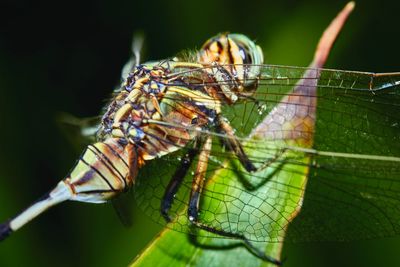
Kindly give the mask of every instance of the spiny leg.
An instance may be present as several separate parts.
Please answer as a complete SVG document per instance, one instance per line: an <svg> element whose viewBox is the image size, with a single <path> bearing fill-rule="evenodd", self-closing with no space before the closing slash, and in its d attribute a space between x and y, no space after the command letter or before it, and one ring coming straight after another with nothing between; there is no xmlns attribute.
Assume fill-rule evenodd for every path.
<svg viewBox="0 0 400 267"><path fill-rule="evenodd" d="M194 178L192 184L192 188L190 196L188 211L188 217L190 222L195 226L203 230L223 236L242 240L250 252L262 259L277 265L281 265L281 262L267 255L257 248L250 243L250 242L244 235L235 233L228 232L221 229L217 229L200 222L198 219L199 209L200 196L204 185L205 175L207 168L208 160L210 153L212 145L212 139L209 135L206 140L201 149L199 156L198 164L196 170Z"/></svg>
<svg viewBox="0 0 400 267"><path fill-rule="evenodd" d="M180 186L190 167L192 162L200 150L196 149L190 149L186 155L185 155L179 168L177 169L169 183L163 197L161 204L161 213L164 218L167 222L172 221L168 214L173 202L175 196Z"/></svg>
<svg viewBox="0 0 400 267"><path fill-rule="evenodd" d="M209 155L210 155L212 144L212 137L208 136L201 148L195 174L193 179L192 186L189 203L188 212L188 217L190 221L197 220L198 215L200 195L204 184L205 177L205 173L207 169Z"/></svg>
<svg viewBox="0 0 400 267"><path fill-rule="evenodd" d="M267 167L272 163L276 161L283 153L286 149L283 149L272 158L263 163L261 166L257 167L253 163L243 149L242 145L235 135L233 129L225 120L222 116L218 116L218 123L219 131L227 136L227 137L224 141L228 148L230 150L237 156L240 162L245 169L249 172L256 172L262 170Z"/></svg>

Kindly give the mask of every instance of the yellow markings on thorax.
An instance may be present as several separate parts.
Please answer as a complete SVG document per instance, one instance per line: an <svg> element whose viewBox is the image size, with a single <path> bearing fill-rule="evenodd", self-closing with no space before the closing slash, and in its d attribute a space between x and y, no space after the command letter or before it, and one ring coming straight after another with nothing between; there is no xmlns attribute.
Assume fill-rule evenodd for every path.
<svg viewBox="0 0 400 267"><path fill-rule="evenodd" d="M204 104L208 109L211 109L216 111L219 113L221 110L221 105L220 101L214 98L210 97L210 96L199 91L195 90L188 89L184 87L172 86L174 87L169 87L168 92L176 93L189 99L196 102Z"/></svg>
<svg viewBox="0 0 400 267"><path fill-rule="evenodd" d="M168 64L170 64L172 68L177 69L177 68L192 69L202 68L204 67L203 64L196 63L184 62L171 62Z"/></svg>
<svg viewBox="0 0 400 267"><path fill-rule="evenodd" d="M137 83L142 86L143 86L144 79L140 79L134 84L135 89L132 90L125 99L127 103L121 106L115 113L113 120L112 131L112 135L115 137L121 138L125 136L122 130L121 129L121 121L125 119L132 113L133 109L132 103L134 103L138 101L139 97L143 94L141 90L138 87L136 90L136 85Z"/></svg>
<svg viewBox="0 0 400 267"><path fill-rule="evenodd" d="M135 83L134 88L129 94L127 98L128 100L132 102L136 102L138 98L142 95L142 93L141 89L144 83L143 79L140 79L136 82ZM140 86L137 86L137 84L138 82ZM146 79L148 80L147 77Z"/></svg>
<svg viewBox="0 0 400 267"><path fill-rule="evenodd" d="M126 103L128 104L125 104L121 107L118 110L115 114L114 119L114 124L117 123L118 123L123 119L127 117L133 108L131 104L130 103Z"/></svg>

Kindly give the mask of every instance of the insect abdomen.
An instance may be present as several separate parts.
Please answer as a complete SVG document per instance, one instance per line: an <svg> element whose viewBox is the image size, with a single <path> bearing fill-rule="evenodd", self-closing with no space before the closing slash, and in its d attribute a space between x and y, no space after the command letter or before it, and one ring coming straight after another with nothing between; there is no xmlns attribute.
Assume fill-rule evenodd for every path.
<svg viewBox="0 0 400 267"><path fill-rule="evenodd" d="M132 151L126 148L130 145L121 145L117 139L108 139L103 142L96 143L88 146L69 175L64 181L71 187L72 195L71 200L98 203L104 202L118 193L127 189L133 183L133 179L130 164L137 159L132 159Z"/></svg>

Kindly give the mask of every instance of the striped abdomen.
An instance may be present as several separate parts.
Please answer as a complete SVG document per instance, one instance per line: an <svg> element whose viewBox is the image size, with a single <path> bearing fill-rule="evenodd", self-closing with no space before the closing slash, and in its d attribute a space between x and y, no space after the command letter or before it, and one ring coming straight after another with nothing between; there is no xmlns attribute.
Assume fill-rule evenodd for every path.
<svg viewBox="0 0 400 267"><path fill-rule="evenodd" d="M88 146L69 175L64 181L71 188L71 200L98 203L103 202L121 192L128 189L134 182L138 167L135 147L130 144L122 143L120 139L108 139L103 142L99 142Z"/></svg>
<svg viewBox="0 0 400 267"><path fill-rule="evenodd" d="M88 146L69 175L64 180L60 181L54 189L15 217L8 221L0 225L0 241L13 232L19 229L34 218L56 204L67 200L71 200L98 203L104 202L110 198L123 191L133 184L139 166L136 151L131 144L120 143L120 139L113 138Z"/></svg>

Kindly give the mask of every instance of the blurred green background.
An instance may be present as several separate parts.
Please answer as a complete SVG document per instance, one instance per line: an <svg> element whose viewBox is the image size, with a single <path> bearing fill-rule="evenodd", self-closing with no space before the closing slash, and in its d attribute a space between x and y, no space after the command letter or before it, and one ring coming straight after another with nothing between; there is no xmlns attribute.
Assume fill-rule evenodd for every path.
<svg viewBox="0 0 400 267"><path fill-rule="evenodd" d="M244 33L257 41L265 51L267 63L302 66L307 66L322 32L347 1L213 1L209 0L197 1L92 1L77 2L37 1L4 1L0 3L0 112L0 222L14 215L48 190L67 174L80 153L73 148L57 125L56 115L65 112L81 117L97 115L113 88L118 83L121 68L129 56L131 39L135 30L145 33L145 59L159 59L171 56L183 49L200 47L205 40L221 31L227 31ZM126 266L160 229L136 207L134 214L134 226L128 230L122 226L110 205L94 205L69 202L58 206L31 223L0 245L0 266ZM382 0L378 1L359 1L332 52L326 67L333 68L382 72L399 70L400 55L398 51L400 34L398 15L399 1ZM400 264L400 237L389 239L339 243L286 244L283 255L287 259L285 266L395 266Z"/></svg>

